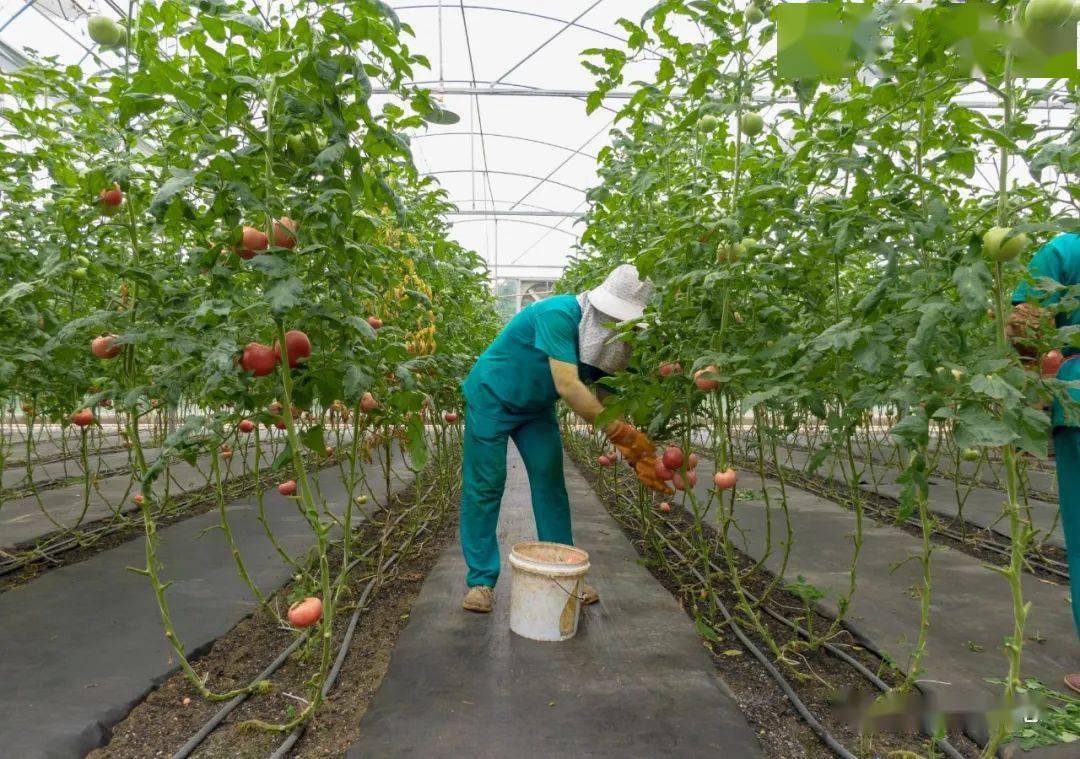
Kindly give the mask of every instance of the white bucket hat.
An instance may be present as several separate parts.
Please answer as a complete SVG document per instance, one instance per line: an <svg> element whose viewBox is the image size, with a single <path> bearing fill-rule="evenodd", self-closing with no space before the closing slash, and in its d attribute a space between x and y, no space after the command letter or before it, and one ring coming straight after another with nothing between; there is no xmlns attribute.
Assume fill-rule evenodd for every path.
<svg viewBox="0 0 1080 759"><path fill-rule="evenodd" d="M594 308L617 321L626 321L640 318L648 301L654 292L654 285L648 280L642 280L635 266L631 264L623 264L614 269L601 285L588 293L588 301Z"/></svg>

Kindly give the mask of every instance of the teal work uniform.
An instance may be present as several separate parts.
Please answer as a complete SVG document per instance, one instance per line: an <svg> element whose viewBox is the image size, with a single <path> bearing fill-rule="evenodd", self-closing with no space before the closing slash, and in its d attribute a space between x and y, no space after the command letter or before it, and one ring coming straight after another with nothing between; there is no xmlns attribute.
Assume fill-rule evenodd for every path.
<svg viewBox="0 0 1080 759"><path fill-rule="evenodd" d="M1067 419L1063 405L1055 397L1052 410L1052 430L1056 460L1060 516L1065 539L1071 582L1072 611L1078 635L1080 638L1080 420L1074 410ZM1047 293L1038 291L1038 279L1046 278L1065 286L1080 285L1080 234L1062 234L1052 240L1037 251L1029 264L1029 272L1035 283L1022 282L1013 294L1013 304L1032 300L1044 306L1053 305L1061 299L1062 293ZM1063 352L1067 359L1058 372L1058 378L1064 381L1080 380L1080 351L1067 347ZM1058 327L1080 324L1080 308L1070 312L1056 314L1056 320ZM1070 399L1080 403L1080 389L1069 389Z"/></svg>
<svg viewBox="0 0 1080 759"><path fill-rule="evenodd" d="M523 459L528 477L538 539L570 545L573 541L569 503L563 473L563 450L556 414L557 394L548 359L579 365L579 376L587 380L595 370L578 362L578 330L583 315L575 295L559 295L535 303L520 311L479 358L462 385L466 403L462 494L460 512L460 538L468 569L467 586L495 586L500 571L500 554L496 534L500 506L506 478L507 439L512 438Z"/></svg>

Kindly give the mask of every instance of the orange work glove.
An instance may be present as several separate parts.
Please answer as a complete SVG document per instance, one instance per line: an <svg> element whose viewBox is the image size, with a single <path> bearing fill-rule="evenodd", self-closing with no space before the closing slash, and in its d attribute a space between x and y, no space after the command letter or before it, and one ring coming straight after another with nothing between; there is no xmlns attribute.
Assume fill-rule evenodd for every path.
<svg viewBox="0 0 1080 759"><path fill-rule="evenodd" d="M658 478L655 471L656 458L655 453L656 446L645 434L625 422L618 422L606 431L606 435L633 468L639 480L650 489L666 494L675 492Z"/></svg>
<svg viewBox="0 0 1080 759"><path fill-rule="evenodd" d="M627 423L619 421L605 430L606 436L616 447L625 459L626 458L634 466L643 456L653 456L655 452L655 445L646 435Z"/></svg>
<svg viewBox="0 0 1080 759"><path fill-rule="evenodd" d="M666 495L672 494L674 490L658 477L655 470L656 460L655 456L650 454L641 458L634 466L635 471L639 481L647 487L653 490Z"/></svg>

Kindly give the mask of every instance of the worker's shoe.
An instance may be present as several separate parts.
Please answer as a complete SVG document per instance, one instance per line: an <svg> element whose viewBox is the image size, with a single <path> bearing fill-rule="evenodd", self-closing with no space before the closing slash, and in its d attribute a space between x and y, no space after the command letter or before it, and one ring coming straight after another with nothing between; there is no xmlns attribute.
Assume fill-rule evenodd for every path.
<svg viewBox="0 0 1080 759"><path fill-rule="evenodd" d="M493 607L494 595L494 589L487 586L479 585L470 588L462 604L463 609L470 611L481 613L490 613Z"/></svg>
<svg viewBox="0 0 1080 759"><path fill-rule="evenodd" d="M597 590L592 586L588 584L584 584L583 587L581 600L584 605L590 605L599 602L599 596Z"/></svg>
<svg viewBox="0 0 1080 759"><path fill-rule="evenodd" d="M1069 674L1064 677L1064 681L1067 686L1076 693L1080 693L1080 673L1072 673L1074 674Z"/></svg>

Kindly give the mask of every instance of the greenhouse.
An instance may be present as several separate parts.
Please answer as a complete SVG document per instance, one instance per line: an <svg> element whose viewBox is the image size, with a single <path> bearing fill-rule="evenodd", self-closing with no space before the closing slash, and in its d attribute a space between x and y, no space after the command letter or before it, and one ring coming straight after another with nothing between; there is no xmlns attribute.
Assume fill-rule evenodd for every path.
<svg viewBox="0 0 1080 759"><path fill-rule="evenodd" d="M0 714L0 759L202 757L675 757L900 759L1080 756L1080 563L1080 248L1078 0L847 3L758 0L283 0L0 0Z"/></svg>

